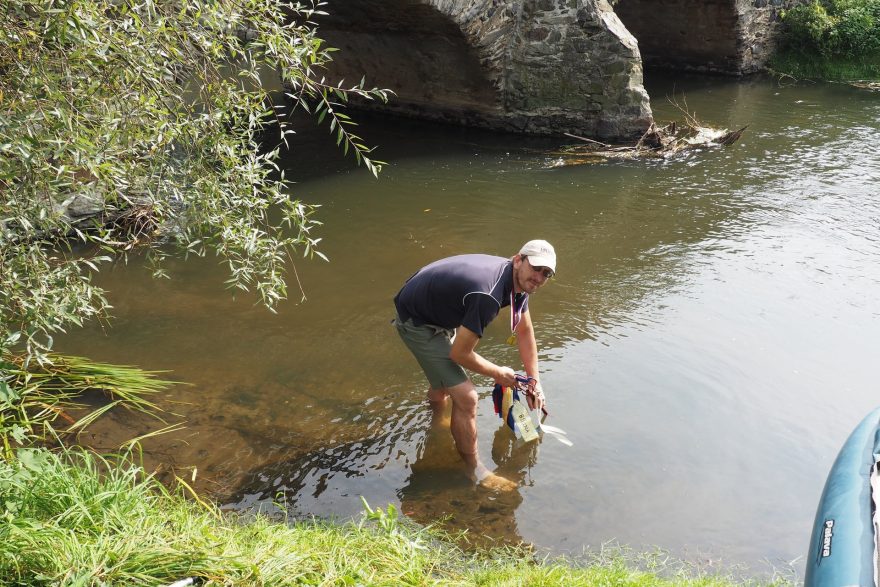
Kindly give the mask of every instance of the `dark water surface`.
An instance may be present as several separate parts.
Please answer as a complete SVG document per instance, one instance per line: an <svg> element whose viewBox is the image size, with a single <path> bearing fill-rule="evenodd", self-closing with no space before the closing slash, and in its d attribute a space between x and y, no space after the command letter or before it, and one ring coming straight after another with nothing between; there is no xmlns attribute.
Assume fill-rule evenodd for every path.
<svg viewBox="0 0 880 587"><path fill-rule="evenodd" d="M100 283L110 289L115 317L106 330L95 325L59 340L57 349L102 360L170 370L173 378L193 384L174 388L168 406L186 419L186 430L145 442L149 466L197 468L196 484L232 507L264 507L283 500L295 514L346 517L361 512L361 495L374 507L392 503L420 523L445 518L449 528L468 530L475 538L530 542L553 553L577 554L612 541L643 550L658 547L707 568L738 566L757 576L776 568L802 570L813 516L829 466L851 429L880 399L875 370L880 356L880 148L880 94L834 85L780 86L771 80L688 79L649 85L659 123L683 117L665 97L674 95L708 125L748 129L734 146L650 161L615 161L554 169L544 141L400 121L367 120L360 132L389 164L377 180L340 162L323 130L301 136L289 167L299 199L320 204L322 249L332 261L298 261L295 268L308 300L284 303L276 315L223 289L224 269L214 258L173 263L171 280L154 280L135 262L101 275ZM532 237L553 241L559 254L558 277L529 303L535 321L551 423L569 432L570 449L552 438L527 446L516 443L492 412L489 381L480 379L479 441L482 458L521 483L517 492L503 496L472 487L461 471L448 433L431 433L422 374L389 325L394 292L413 271L436 258L470 251L509 255ZM157 426L121 411L94 428L88 440L106 447ZM506 313L502 313L478 348L490 359L517 367L517 352L504 344Z"/></svg>

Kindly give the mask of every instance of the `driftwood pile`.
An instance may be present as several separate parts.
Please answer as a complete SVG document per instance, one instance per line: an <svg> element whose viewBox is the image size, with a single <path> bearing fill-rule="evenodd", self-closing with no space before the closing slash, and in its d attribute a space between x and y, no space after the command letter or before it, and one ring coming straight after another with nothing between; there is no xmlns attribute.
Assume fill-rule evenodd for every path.
<svg viewBox="0 0 880 587"><path fill-rule="evenodd" d="M566 133L571 138L578 139L581 143L573 145L567 145L548 154L553 158L549 166L556 167L603 162L612 159L659 158L667 158L683 151L701 148L730 145L738 140L747 126L734 131L711 128L700 123L695 116L684 110L685 122L681 124L674 122L660 128L652 123L650 127L634 145L612 145Z"/></svg>
<svg viewBox="0 0 880 587"><path fill-rule="evenodd" d="M861 89L865 89L875 91L880 91L880 82L876 81L854 81L849 83L849 85Z"/></svg>

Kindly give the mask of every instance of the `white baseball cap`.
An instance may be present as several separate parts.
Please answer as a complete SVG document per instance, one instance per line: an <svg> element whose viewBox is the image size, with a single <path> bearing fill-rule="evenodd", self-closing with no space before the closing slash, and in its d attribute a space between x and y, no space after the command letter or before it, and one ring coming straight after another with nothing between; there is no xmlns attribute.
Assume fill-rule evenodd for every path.
<svg viewBox="0 0 880 587"><path fill-rule="evenodd" d="M529 263L533 266L540 266L547 267L556 273L556 254L552 245L548 242L544 240L531 240L523 245L519 252L520 255L526 255L529 259Z"/></svg>

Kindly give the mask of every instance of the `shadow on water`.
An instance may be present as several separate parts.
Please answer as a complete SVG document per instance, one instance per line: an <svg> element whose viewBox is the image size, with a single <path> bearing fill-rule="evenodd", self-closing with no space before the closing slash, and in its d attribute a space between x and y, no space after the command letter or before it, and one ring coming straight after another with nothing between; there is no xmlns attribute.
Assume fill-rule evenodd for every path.
<svg viewBox="0 0 880 587"><path fill-rule="evenodd" d="M170 281L153 280L136 261L97 276L110 293L115 315L106 331L94 325L59 339L57 349L106 361L172 370L172 378L192 384L174 388L162 404L186 422L185 430L144 441L145 464L165 477L178 473L229 507L273 510L279 502L301 516L349 517L360 513L362 495L375 507L391 502L417 521L467 531L471 541L528 542L562 555L616 540L637 548L662 547L691 560L718 559L759 568L764 560L797 562L806 547L808 529L826 470L842 438L875 400L867 391L880 316L868 301L880 294L877 196L868 186L880 180L871 149L879 142L877 100L829 87L781 88L768 80L737 81L697 78L649 87L652 97L686 91L688 105L708 125L750 128L734 146L665 160L609 162L577 168L550 169L544 141L365 116L360 133L389 164L377 180L338 156L324 128L300 133L287 163L295 197L320 205L322 248L332 262L294 262L308 301L295 293L273 314L222 289L225 269L212 258L169 262ZM475 488L461 470L448 431L432 428L422 375L390 327L392 297L411 272L440 257L469 251L511 256L525 239L547 237L559 251L559 276L529 303L537 325L542 372L554 424L568 431L574 445L516 443L491 410L490 382L478 378L480 451L483 460L520 484L517 491L502 495ZM82 440L111 451L129 437L156 429L156 423L118 410L83 435ZM497 363L517 365L516 351L504 343L503 313L481 341L480 352ZM677 117L676 109L662 101L653 105L658 121Z"/></svg>

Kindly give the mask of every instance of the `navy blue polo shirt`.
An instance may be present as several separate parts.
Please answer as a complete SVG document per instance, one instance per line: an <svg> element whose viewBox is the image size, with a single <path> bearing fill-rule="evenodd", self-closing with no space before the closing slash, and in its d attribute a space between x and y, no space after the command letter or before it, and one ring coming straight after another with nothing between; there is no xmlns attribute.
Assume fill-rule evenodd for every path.
<svg viewBox="0 0 880 587"><path fill-rule="evenodd" d="M409 278L394 299L398 315L402 321L412 319L415 325L431 324L448 329L454 329L463 325L481 338L485 328L497 315L501 308L510 305L510 295L513 288L513 262L506 258L482 254L468 254L441 259L426 266ZM520 293L515 296L514 304L526 311L528 304L528 294Z"/></svg>

